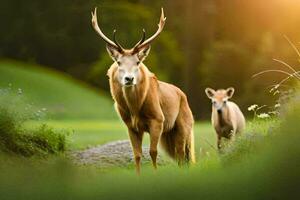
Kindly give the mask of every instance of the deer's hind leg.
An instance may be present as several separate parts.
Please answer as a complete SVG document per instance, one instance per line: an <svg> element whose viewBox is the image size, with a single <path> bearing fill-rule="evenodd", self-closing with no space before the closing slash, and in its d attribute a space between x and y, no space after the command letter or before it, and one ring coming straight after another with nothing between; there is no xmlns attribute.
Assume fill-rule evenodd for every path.
<svg viewBox="0 0 300 200"><path fill-rule="evenodd" d="M175 155L177 162L178 160L178 165L189 164L190 160L189 155L186 154L190 152L186 152L187 148L191 148L187 145L192 145L188 143L191 136L191 132L192 130L184 124L183 124L179 122L176 125L174 133L175 141Z"/></svg>
<svg viewBox="0 0 300 200"><path fill-rule="evenodd" d="M194 160L194 151L193 124L193 120L192 115L188 115L186 110L182 110L179 114L175 124L174 130L175 146L175 155L179 165L186 164L188 164Z"/></svg>
<svg viewBox="0 0 300 200"><path fill-rule="evenodd" d="M179 164L180 166L186 163L185 155L187 154L185 154L186 146L186 141L184 135L183 135L178 132L176 132L175 143L175 155L178 162L178 166Z"/></svg>

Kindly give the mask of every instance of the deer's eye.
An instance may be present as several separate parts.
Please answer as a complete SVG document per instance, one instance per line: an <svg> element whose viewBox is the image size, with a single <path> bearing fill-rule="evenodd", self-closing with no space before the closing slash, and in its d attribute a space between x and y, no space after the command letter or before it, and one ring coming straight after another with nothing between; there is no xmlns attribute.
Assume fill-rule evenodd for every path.
<svg viewBox="0 0 300 200"><path fill-rule="evenodd" d="M223 100L223 103L226 104L227 102L227 100Z"/></svg>
<svg viewBox="0 0 300 200"><path fill-rule="evenodd" d="M140 61L139 61L135 64L139 65L140 63Z"/></svg>
<svg viewBox="0 0 300 200"><path fill-rule="evenodd" d="M215 105L216 103L217 102L213 100L212 103L213 104Z"/></svg>
<svg viewBox="0 0 300 200"><path fill-rule="evenodd" d="M118 60L117 63L120 67L121 63L120 60L119 62Z"/></svg>

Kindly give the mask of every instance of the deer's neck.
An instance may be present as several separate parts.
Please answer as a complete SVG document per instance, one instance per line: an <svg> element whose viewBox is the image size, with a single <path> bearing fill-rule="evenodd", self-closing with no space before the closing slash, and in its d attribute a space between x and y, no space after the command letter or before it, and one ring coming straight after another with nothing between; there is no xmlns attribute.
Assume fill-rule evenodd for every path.
<svg viewBox="0 0 300 200"><path fill-rule="evenodd" d="M126 87L122 87L122 93L123 97L125 100L127 106L131 114L137 115L138 114L140 110L142 105L143 105L143 99L142 101L141 96L143 92L143 91L140 90L140 86L138 85L134 85L136 86Z"/></svg>
<svg viewBox="0 0 300 200"><path fill-rule="evenodd" d="M218 117L218 124L222 127L226 125L226 121L225 118L224 113L217 113Z"/></svg>

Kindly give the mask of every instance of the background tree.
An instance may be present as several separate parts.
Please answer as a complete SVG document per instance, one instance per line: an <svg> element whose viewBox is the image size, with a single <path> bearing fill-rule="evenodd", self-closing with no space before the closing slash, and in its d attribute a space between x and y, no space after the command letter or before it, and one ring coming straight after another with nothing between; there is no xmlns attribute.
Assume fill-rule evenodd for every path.
<svg viewBox="0 0 300 200"><path fill-rule="evenodd" d="M152 46L152 50L146 63L160 79L171 82L179 86L187 93L193 112L197 118L204 117L209 114L210 105L205 96L203 89L208 86L213 87L227 87L232 86L236 88L235 100L244 110L247 105L255 103L264 104L274 98L267 93L267 88L276 78L280 79L281 75L271 75L263 78L251 79L252 74L267 68L281 68L280 64L273 62L272 57L287 61L290 65L296 65L293 51L282 35L286 34L293 41L298 42L300 30L296 28L300 23L300 1L268 0L264 1L258 0L185 0L94 0L86 1L80 0L70 1L46 0L42 1L34 0L28 1L10 0L1 3L0 21L2 28L0 32L0 57L22 60L26 62L36 63L63 71L96 87L108 90L108 83L105 75L111 61L106 52L105 45L91 27L91 21L90 11L96 6L100 7L99 18L104 31L108 36L116 28L118 40L126 47L130 47L139 40L143 27L149 36L155 31L159 16L160 7L164 7L167 18L166 26L164 31Z"/></svg>

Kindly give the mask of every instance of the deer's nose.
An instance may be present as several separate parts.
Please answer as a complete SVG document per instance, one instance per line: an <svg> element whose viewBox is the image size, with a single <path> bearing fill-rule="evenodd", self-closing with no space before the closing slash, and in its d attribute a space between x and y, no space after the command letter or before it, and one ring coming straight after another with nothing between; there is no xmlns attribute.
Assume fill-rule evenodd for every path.
<svg viewBox="0 0 300 200"><path fill-rule="evenodd" d="M130 83L133 82L134 78L133 76L127 76L124 78L126 82Z"/></svg>

